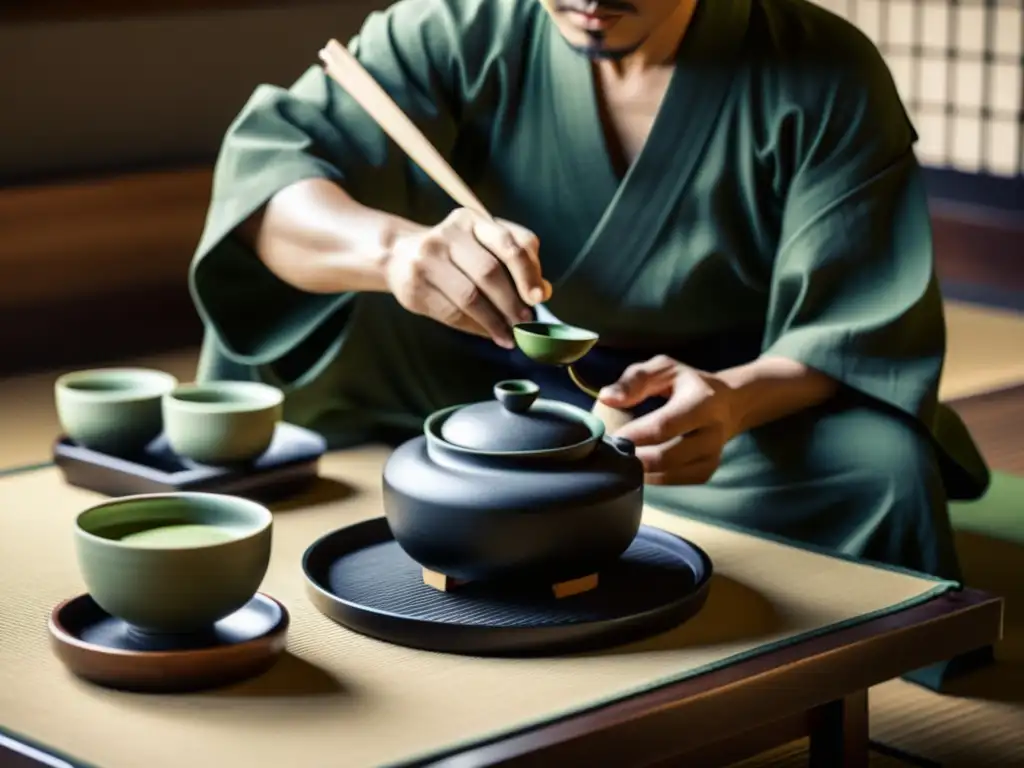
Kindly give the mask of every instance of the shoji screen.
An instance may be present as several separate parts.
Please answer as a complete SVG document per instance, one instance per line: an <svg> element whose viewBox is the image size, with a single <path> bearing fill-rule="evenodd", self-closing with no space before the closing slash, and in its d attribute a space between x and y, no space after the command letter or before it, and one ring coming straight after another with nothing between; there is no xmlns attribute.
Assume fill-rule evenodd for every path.
<svg viewBox="0 0 1024 768"><path fill-rule="evenodd" d="M885 57L919 133L918 155L923 163L931 167L1008 177L1024 174L1024 0L816 0L821 5L849 19L874 41Z"/></svg>

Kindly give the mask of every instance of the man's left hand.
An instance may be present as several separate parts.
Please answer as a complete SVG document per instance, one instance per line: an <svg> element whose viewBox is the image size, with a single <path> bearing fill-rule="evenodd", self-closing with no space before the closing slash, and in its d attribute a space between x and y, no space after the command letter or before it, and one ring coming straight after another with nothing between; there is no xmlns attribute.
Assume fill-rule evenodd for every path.
<svg viewBox="0 0 1024 768"><path fill-rule="evenodd" d="M621 428L615 435L630 439L637 447L637 455L644 464L647 484L666 485L700 484L708 481L719 466L724 445L735 435L737 422L731 388L715 376L686 366L666 356L658 356L646 362L630 366L616 383L601 390L599 401L609 406L627 410L652 397L663 397L668 400L663 406Z"/></svg>

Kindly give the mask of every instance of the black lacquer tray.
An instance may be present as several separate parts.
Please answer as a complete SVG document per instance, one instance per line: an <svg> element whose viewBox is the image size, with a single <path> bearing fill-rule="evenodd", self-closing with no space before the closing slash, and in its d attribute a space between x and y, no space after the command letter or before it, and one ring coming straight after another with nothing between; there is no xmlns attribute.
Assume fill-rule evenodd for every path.
<svg viewBox="0 0 1024 768"><path fill-rule="evenodd" d="M111 496L184 491L226 493L263 500L278 498L298 492L318 476L319 460L326 450L326 442L318 433L295 425L282 423L277 426L271 446L262 456L245 466L229 467L200 465L178 457L170 448L164 436L159 437L137 457L119 458L82 447L63 437L56 442L53 450L54 462L61 470L67 483Z"/></svg>
<svg viewBox="0 0 1024 768"><path fill-rule="evenodd" d="M471 655L510 656L550 655L587 651L628 643L669 630L694 616L706 601L713 564L700 547L660 529L643 526L633 544L615 564L600 573L596 589L567 598L555 598L549 585L470 583L448 593L424 584L421 567L405 554L393 538L384 517L362 522L325 535L308 548L302 561L309 595L315 606L328 617L353 631L395 644L426 650Z"/></svg>

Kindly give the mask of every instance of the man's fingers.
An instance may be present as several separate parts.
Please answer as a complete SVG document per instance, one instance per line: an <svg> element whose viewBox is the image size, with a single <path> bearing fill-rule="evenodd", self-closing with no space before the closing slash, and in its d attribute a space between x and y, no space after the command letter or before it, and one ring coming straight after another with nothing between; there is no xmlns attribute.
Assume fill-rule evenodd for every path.
<svg viewBox="0 0 1024 768"><path fill-rule="evenodd" d="M498 310L494 307L480 288L453 263L447 260L439 260L430 273L430 284L446 299L450 306L440 307L432 314L446 324L451 325L455 322L466 324L466 317L481 328L499 345L509 349L515 348L509 326ZM452 319L437 315L436 311L449 315Z"/></svg>
<svg viewBox="0 0 1024 768"><path fill-rule="evenodd" d="M670 398L664 405L647 414L632 421L620 429L615 435L629 439L637 446L659 445L677 437L684 436L706 426L703 407L699 404L695 406L684 400Z"/></svg>
<svg viewBox="0 0 1024 768"><path fill-rule="evenodd" d="M645 468L645 483L649 485L693 485L707 483L714 474L720 463L721 451L721 438L716 428L710 427L693 432L686 436L676 438L661 445L638 448L637 453Z"/></svg>
<svg viewBox="0 0 1024 768"><path fill-rule="evenodd" d="M667 356L657 356L647 361L627 367L617 382L602 389L599 394L599 399L606 404L622 408L631 408L651 397L661 395L671 388L678 363Z"/></svg>
<svg viewBox="0 0 1024 768"><path fill-rule="evenodd" d="M478 323L459 309L440 292L434 292L428 301L428 316L454 329L480 337L493 339L492 335Z"/></svg>
<svg viewBox="0 0 1024 768"><path fill-rule="evenodd" d="M543 274L543 267L540 256L540 245L539 238L531 231L512 222L500 220L500 224L507 227L521 247L525 249L538 266L538 270ZM541 303L550 299L553 292L551 283L542 277L541 281L543 289L543 294L536 294L540 297L536 303Z"/></svg>
<svg viewBox="0 0 1024 768"><path fill-rule="evenodd" d="M721 440L719 431L713 427L706 427L682 436L676 437L659 444L638 447L636 453L648 474L670 474L678 468L710 459L715 460L719 452Z"/></svg>
<svg viewBox="0 0 1024 768"><path fill-rule="evenodd" d="M547 299L550 286L543 280L536 238L521 228L515 227L518 232L514 234L512 225L480 220L474 226L474 235L484 247L496 256L507 270L522 301L530 307Z"/></svg>
<svg viewBox="0 0 1024 768"><path fill-rule="evenodd" d="M503 316L507 325L512 326L532 319L532 313L528 306L522 301L508 271L502 261L481 245L471 233L460 233L452 244L451 253L451 260L482 292L490 302Z"/></svg>

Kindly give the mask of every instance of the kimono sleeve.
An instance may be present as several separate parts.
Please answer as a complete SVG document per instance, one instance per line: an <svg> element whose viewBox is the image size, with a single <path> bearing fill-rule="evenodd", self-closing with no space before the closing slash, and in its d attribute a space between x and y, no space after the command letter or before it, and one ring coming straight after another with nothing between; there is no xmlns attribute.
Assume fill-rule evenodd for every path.
<svg viewBox="0 0 1024 768"><path fill-rule="evenodd" d="M359 106L317 66L311 66L290 88L259 86L228 129L216 161L211 200L203 232L189 271L190 289L199 314L223 354L234 363L287 370L291 381L307 376L338 343L351 310L352 294L324 295L302 292L279 279L234 236L234 230L281 189L304 179L321 178L336 181L361 203L407 217L415 184L410 162ZM371 14L348 48L444 155L450 154L458 128L457 115L484 91L459 41L468 34L483 42L497 37L484 10L488 0L403 0L387 10ZM488 51L473 51L472 59L483 63Z"/></svg>
<svg viewBox="0 0 1024 768"><path fill-rule="evenodd" d="M945 352L945 329L942 300L935 273L930 218L921 171L913 150L916 135L882 59L872 47L839 75L820 75L832 78L816 109L808 108L802 124L792 132L797 148L782 215L780 243L773 269L764 354L794 359L827 374L847 386L930 425L936 406L938 385Z"/></svg>

